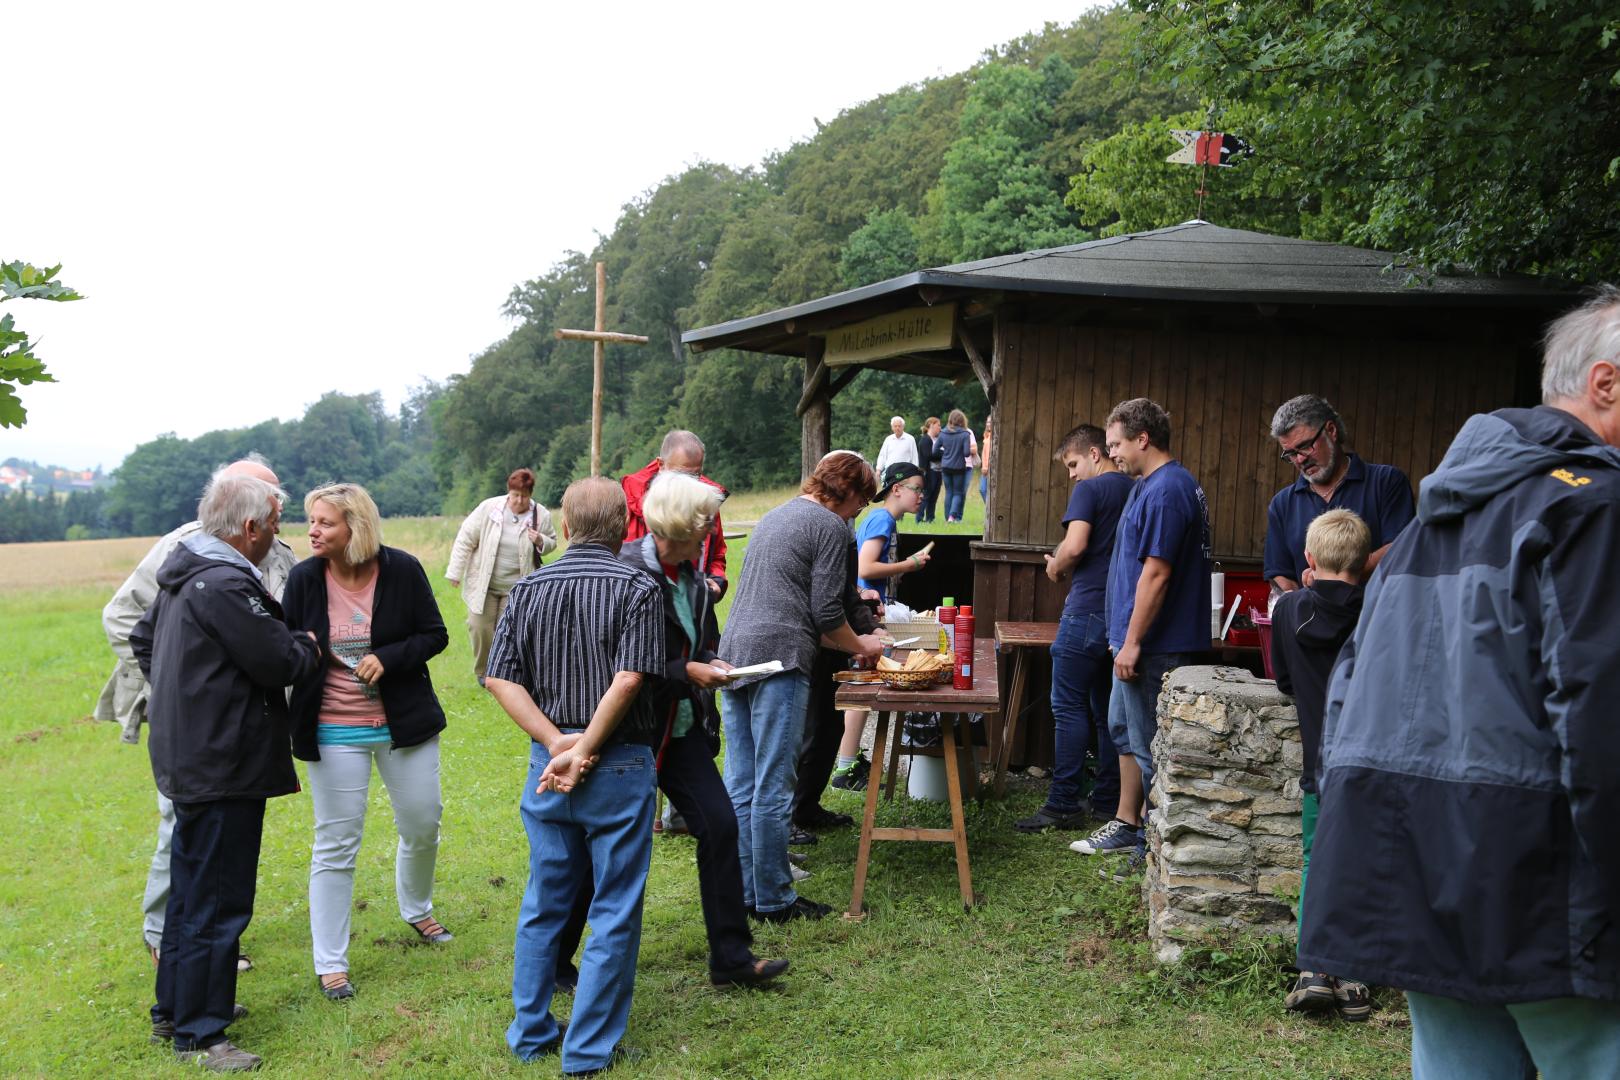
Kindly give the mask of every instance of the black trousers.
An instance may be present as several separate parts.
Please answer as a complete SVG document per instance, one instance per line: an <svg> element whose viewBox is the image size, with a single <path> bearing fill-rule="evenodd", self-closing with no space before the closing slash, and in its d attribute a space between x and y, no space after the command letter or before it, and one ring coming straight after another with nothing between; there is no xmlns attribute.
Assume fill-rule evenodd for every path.
<svg viewBox="0 0 1620 1080"><path fill-rule="evenodd" d="M845 669L849 661L848 654L835 650L819 649L812 669L806 720L798 764L798 777L792 804L793 819L797 824L813 816L820 808L820 798L831 777L844 731L843 713L833 704L837 686L833 679L834 672Z"/></svg>
<svg viewBox="0 0 1620 1080"><path fill-rule="evenodd" d="M935 521L936 507L942 485L942 472L927 467L924 471L925 487L922 506L917 516L920 521Z"/></svg>
<svg viewBox="0 0 1620 1080"><path fill-rule="evenodd" d="M170 866L171 881L156 981L156 1004L151 1011L154 1021L173 1021L175 1050L205 1049L223 1040L235 1008L239 941L252 917L265 807L264 798L195 803L175 803L176 822L173 833Z"/></svg>
<svg viewBox="0 0 1620 1080"><path fill-rule="evenodd" d="M700 731L694 730L687 735L670 741L658 771L658 784L695 837L701 907L710 950L710 971L731 971L753 963L752 938L744 909L738 842L738 827L732 805L707 740ZM569 974L585 927L594 889L588 872L558 943L558 973Z"/></svg>

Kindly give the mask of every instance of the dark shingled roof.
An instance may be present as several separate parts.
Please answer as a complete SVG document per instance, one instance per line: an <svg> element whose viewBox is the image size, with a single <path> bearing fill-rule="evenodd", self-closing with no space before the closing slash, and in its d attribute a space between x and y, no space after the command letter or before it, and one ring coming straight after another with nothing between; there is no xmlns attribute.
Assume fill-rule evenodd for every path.
<svg viewBox="0 0 1620 1080"><path fill-rule="evenodd" d="M1400 306L1493 306L1546 307L1568 303L1571 292L1526 276L1415 276L1390 253L1227 228L1196 220L1167 228L924 270L783 309L686 332L682 340L699 348L730 346L773 350L764 338L780 344L786 322L893 295L896 307L918 302L914 289L919 287L1185 301Z"/></svg>

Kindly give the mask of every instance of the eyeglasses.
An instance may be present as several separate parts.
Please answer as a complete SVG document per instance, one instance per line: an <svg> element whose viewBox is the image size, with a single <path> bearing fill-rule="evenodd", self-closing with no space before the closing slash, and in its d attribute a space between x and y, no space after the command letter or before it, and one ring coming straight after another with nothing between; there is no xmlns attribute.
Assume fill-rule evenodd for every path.
<svg viewBox="0 0 1620 1080"><path fill-rule="evenodd" d="M925 491L925 487L920 485L906 484L901 484L900 487L905 490L918 494L923 494Z"/></svg>
<svg viewBox="0 0 1620 1080"><path fill-rule="evenodd" d="M1326 421L1310 439L1294 447L1283 449L1280 454L1282 461L1295 462L1309 455L1325 430L1325 426L1332 421Z"/></svg>

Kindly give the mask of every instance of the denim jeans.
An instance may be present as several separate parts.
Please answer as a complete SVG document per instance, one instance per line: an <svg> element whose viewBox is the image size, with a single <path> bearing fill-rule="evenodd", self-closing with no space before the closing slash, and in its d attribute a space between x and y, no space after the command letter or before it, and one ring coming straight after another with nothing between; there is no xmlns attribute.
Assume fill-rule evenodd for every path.
<svg viewBox="0 0 1620 1080"><path fill-rule="evenodd" d="M1563 998L1508 1005L1473 1004L1431 994L1407 992L1412 1025L1412 1073L1415 1080L1443 1080L1459 1076L1475 1080L1535 1080L1538 1069L1543 1080L1567 1080L1614 1076L1620 1059L1620 1003L1577 998Z"/></svg>
<svg viewBox="0 0 1620 1080"><path fill-rule="evenodd" d="M1092 811L1113 814L1119 798L1119 775L1116 749L1108 730L1108 706L1111 685L1110 656L1106 635L1106 621L1102 613L1063 615L1052 650L1051 706L1055 722L1055 763L1045 809L1057 814L1070 814L1080 810L1085 761L1089 749L1096 757L1095 781L1090 795Z"/></svg>
<svg viewBox="0 0 1620 1080"><path fill-rule="evenodd" d="M174 804L176 822L172 838L169 895L156 980L156 1004L152 1010L152 1020L173 1022L175 1050L204 1049L221 1041L233 1018L240 937L252 918L266 799L260 798Z"/></svg>
<svg viewBox="0 0 1620 1080"><path fill-rule="evenodd" d="M1140 767L1144 797L1151 789L1154 772L1150 746L1157 731L1156 706L1164 675L1187 662L1187 655L1180 653L1142 653L1137 664L1137 677L1129 682L1113 677L1109 713L1109 727L1118 753L1131 753Z"/></svg>
<svg viewBox="0 0 1620 1080"><path fill-rule="evenodd" d="M566 1073L604 1067L624 1033L630 1011L641 932L643 900L650 861L655 794L653 751L645 745L618 743L603 747L599 762L571 794L534 792L550 754L535 742L519 809L530 845L530 871L517 925L513 980L514 1018L507 1032L507 1044L520 1059L527 1060L558 1036L558 1027L549 1009L554 989L558 941L584 874L591 873L595 892L588 915L593 931L585 946L570 1022L562 1044L562 1068Z"/></svg>
<svg viewBox="0 0 1620 1080"><path fill-rule="evenodd" d="M961 521L964 514L969 470L963 469L942 469L946 498L946 518Z"/></svg>
<svg viewBox="0 0 1620 1080"><path fill-rule="evenodd" d="M764 913L784 909L796 901L787 851L797 763L809 699L809 676L800 671L788 671L722 693L723 722L726 745L724 780L737 820L744 903Z"/></svg>

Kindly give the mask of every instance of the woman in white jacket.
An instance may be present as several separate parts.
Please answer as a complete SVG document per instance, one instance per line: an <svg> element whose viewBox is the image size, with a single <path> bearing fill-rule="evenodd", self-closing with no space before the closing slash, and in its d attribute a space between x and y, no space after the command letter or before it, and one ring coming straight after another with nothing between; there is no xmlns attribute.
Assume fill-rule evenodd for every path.
<svg viewBox="0 0 1620 1080"><path fill-rule="evenodd" d="M533 570L543 556L558 545L549 510L531 498L536 480L531 470L522 467L509 475L507 495L494 497L479 504L465 520L456 537L446 573L447 580L460 587L468 610L468 624L477 679L482 686L492 638L510 589L521 578Z"/></svg>

